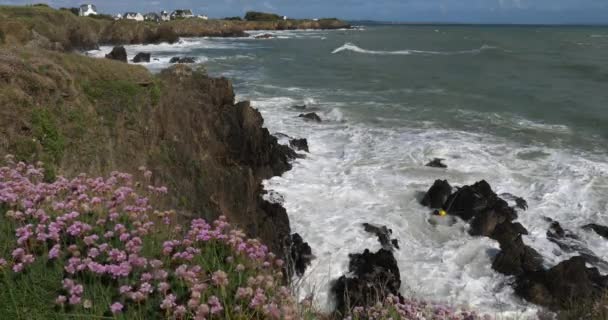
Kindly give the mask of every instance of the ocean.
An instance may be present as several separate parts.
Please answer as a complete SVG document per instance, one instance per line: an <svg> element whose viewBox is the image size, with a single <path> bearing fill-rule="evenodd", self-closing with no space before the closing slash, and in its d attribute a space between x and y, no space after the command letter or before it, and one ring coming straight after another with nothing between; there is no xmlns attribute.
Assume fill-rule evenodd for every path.
<svg viewBox="0 0 608 320"><path fill-rule="evenodd" d="M530 209L520 212L519 220L530 232L523 240L542 254L548 268L578 253L566 252L547 239L548 216L579 236L584 247L603 260L608 260L608 240L579 227L589 223L608 224L608 27L456 26L362 26L352 30L320 31L316 30L252 32L252 36L270 32L274 39L235 38L225 39L201 38L182 39L181 43L127 47L130 57L143 50L159 60L144 65L156 72L168 66L169 58L179 55L195 56L204 63L210 75L233 79L238 100L249 100L260 110L270 131L308 140L311 154L295 161L293 170L267 181L264 187L282 194L293 230L311 244L316 259L298 284L301 297L314 296L318 307L330 310L329 282L347 272L348 254L381 248L375 236L365 233L361 225L365 222L389 226L402 247L395 252L401 272L403 295L470 307L495 315L531 317L538 308L516 297L511 286L512 279L492 270L491 263L499 244L488 238L468 236L463 221L451 226L429 224L429 210L418 204L418 198L438 179L446 179L453 185L463 185L486 179L498 194L506 192L526 198ZM319 113L323 123L303 122L295 105L306 105L306 111ZM445 159L448 169L429 168L423 165L435 157ZM93 56L111 51L104 47ZM602 263L599 270L605 274L608 270Z"/></svg>

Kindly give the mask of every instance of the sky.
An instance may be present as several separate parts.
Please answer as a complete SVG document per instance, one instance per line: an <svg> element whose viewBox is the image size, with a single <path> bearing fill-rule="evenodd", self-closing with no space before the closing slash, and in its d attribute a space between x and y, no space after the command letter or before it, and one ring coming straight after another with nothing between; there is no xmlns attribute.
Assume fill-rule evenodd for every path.
<svg viewBox="0 0 608 320"><path fill-rule="evenodd" d="M106 13L115 13L129 11L145 12L186 8L192 9L197 14L204 14L214 17L241 16L247 11L251 10L273 12L295 18L311 18L334 17L349 20L370 20L404 22L444 22L469 23L555 24L608 24L608 0L307 0L301 1L291 0L119 0L87 0L96 5L99 11ZM48 0L45 2L54 7L71 7L80 5L84 0ZM45 1L0 0L0 4L17 5L30 4Z"/></svg>

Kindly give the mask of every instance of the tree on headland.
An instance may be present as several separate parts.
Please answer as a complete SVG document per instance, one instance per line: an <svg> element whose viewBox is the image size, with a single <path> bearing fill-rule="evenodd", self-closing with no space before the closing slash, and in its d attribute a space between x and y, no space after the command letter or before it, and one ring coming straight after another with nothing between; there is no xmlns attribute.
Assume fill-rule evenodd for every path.
<svg viewBox="0 0 608 320"><path fill-rule="evenodd" d="M245 20L250 21L275 21L282 20L282 17L276 14L270 13L258 12L252 11L248 11L245 16Z"/></svg>

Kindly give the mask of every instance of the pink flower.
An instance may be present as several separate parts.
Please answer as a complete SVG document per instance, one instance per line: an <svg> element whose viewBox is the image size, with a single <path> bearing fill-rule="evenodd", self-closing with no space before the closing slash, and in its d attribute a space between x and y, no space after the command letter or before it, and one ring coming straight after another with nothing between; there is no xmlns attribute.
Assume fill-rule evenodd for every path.
<svg viewBox="0 0 608 320"><path fill-rule="evenodd" d="M214 272L212 276L212 280L215 285L219 287L226 287L224 286L228 285L228 277L226 273L223 271L219 270L215 272Z"/></svg>
<svg viewBox="0 0 608 320"><path fill-rule="evenodd" d="M17 273L21 272L24 268L24 267L23 263L18 263L14 265L12 269L15 273Z"/></svg>
<svg viewBox="0 0 608 320"><path fill-rule="evenodd" d="M211 308L211 314L216 314L220 313L223 309L223 308L219 300L216 296L212 296L208 299L208 303Z"/></svg>
<svg viewBox="0 0 608 320"><path fill-rule="evenodd" d="M166 310L170 310L176 306L175 302L176 298L173 294L168 294L162 302L160 306L161 309Z"/></svg>
<svg viewBox="0 0 608 320"><path fill-rule="evenodd" d="M81 300L81 298L80 296L72 295L69 299L69 304L71 305L75 305L80 304Z"/></svg>
<svg viewBox="0 0 608 320"><path fill-rule="evenodd" d="M67 301L67 297L63 295L61 295L56 298L55 303L59 305L64 305Z"/></svg>
<svg viewBox="0 0 608 320"><path fill-rule="evenodd" d="M51 259L56 259L58 256L59 258L60 250L60 245L57 244L52 247L53 248L49 251L48 258Z"/></svg>
<svg viewBox="0 0 608 320"><path fill-rule="evenodd" d="M7 265L7 261L3 258L0 258L0 267L3 267Z"/></svg>
<svg viewBox="0 0 608 320"><path fill-rule="evenodd" d="M117 314L121 313L123 309L123 305L117 301L110 306L110 309L113 314Z"/></svg>

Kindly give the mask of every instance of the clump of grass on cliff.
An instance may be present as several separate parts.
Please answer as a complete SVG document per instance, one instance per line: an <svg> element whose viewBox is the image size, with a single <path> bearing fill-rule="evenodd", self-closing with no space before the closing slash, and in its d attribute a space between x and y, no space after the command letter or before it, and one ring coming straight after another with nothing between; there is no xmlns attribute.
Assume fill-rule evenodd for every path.
<svg viewBox="0 0 608 320"><path fill-rule="evenodd" d="M154 199L166 193L168 189L147 184L152 173L141 167L142 182L136 182L131 175L117 172L106 178L81 175L73 179L58 178L54 183L46 183L41 180L44 173L42 167L13 162L13 157L7 157L7 166L0 167L0 281L3 285L0 291L0 308L4 317L14 319L114 318L119 319L294 319L302 317L289 289L282 286L282 262L257 240L247 239L241 231L233 228L223 217L210 224L200 218L187 225L178 224L173 211L157 211L153 206Z"/></svg>

